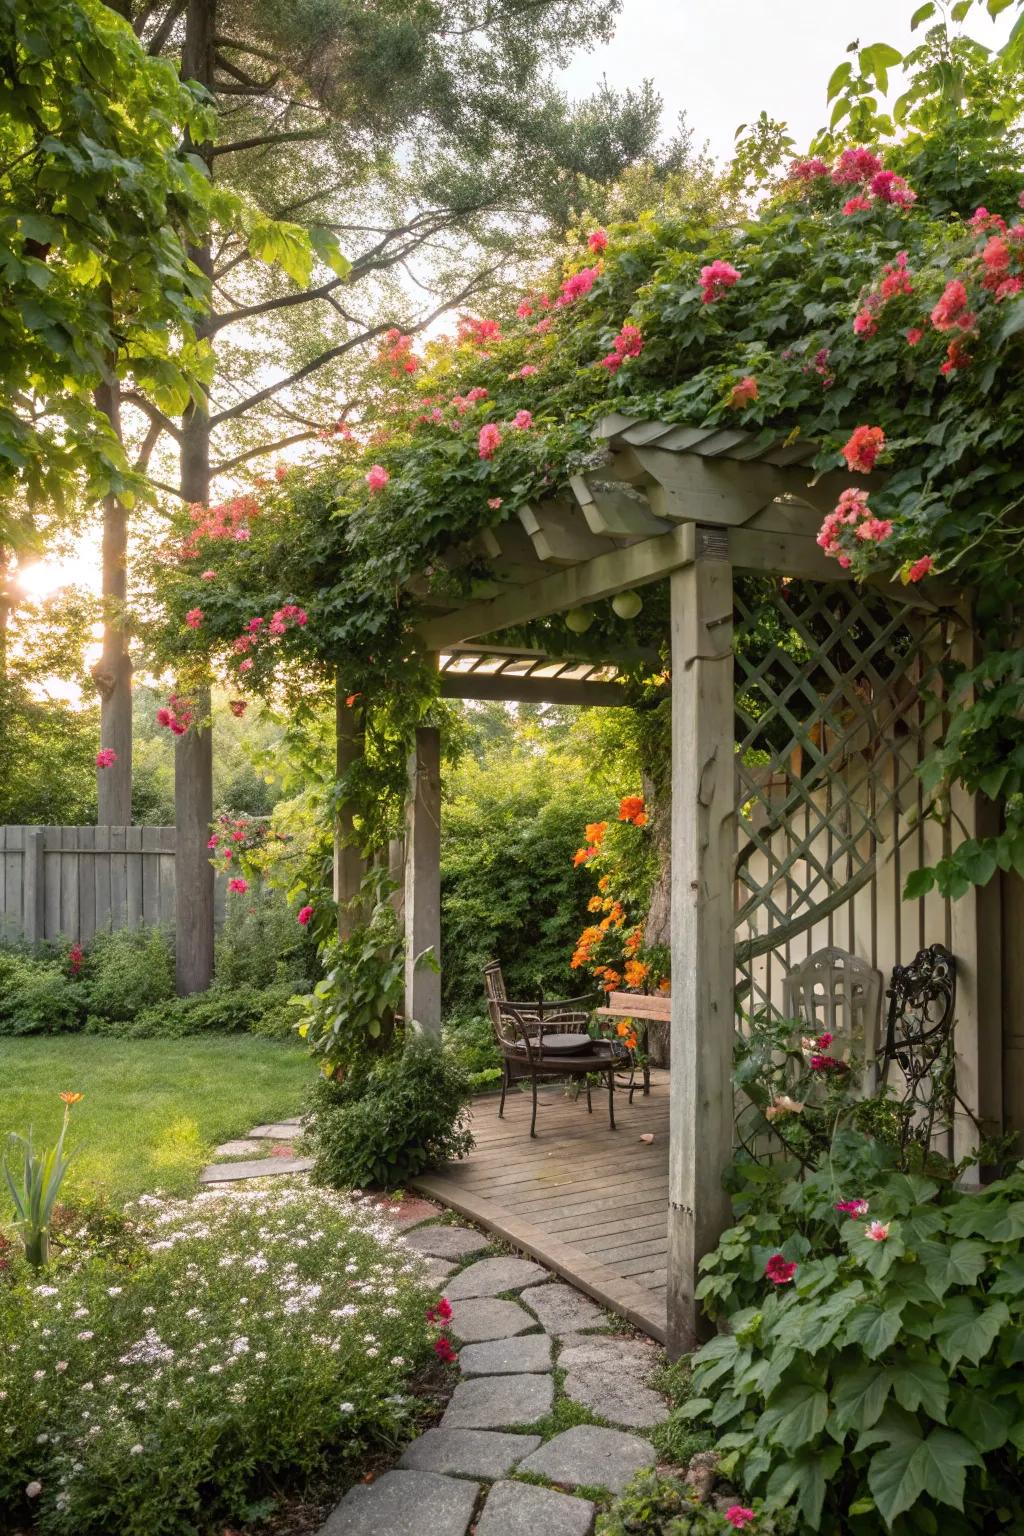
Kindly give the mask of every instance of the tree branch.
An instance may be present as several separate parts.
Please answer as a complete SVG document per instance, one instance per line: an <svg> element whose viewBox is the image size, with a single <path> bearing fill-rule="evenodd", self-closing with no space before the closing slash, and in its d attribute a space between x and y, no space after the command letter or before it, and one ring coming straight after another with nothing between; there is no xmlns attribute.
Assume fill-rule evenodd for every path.
<svg viewBox="0 0 1024 1536"><path fill-rule="evenodd" d="M216 48L227 48L254 56L275 65L280 61L273 54L249 43L218 34L214 35L213 42Z"/></svg>
<svg viewBox="0 0 1024 1536"><path fill-rule="evenodd" d="M150 421L158 426L160 431L169 433L176 441L181 442L181 431L175 423L144 396L137 392L131 391L123 391L120 397L123 402L127 402L134 405L149 417Z"/></svg>
<svg viewBox="0 0 1024 1536"><path fill-rule="evenodd" d="M344 278L336 277L317 288L301 290L284 296L247 306L241 306L213 317L208 324L208 334L215 334L226 326L233 323L277 310L293 307L325 297L344 282Z"/></svg>
<svg viewBox="0 0 1024 1536"><path fill-rule="evenodd" d="M141 444L134 466L136 472L145 472L153 452L164 430L160 422L153 420L150 425Z"/></svg>
<svg viewBox="0 0 1024 1536"><path fill-rule="evenodd" d="M176 23L186 9L186 0L173 0L163 20L154 33L147 46L148 53L152 56L158 56L162 51Z"/></svg>
<svg viewBox="0 0 1024 1536"><path fill-rule="evenodd" d="M222 475L254 458L267 455L300 442L318 437L323 429L318 428L297 432L275 442L247 450L236 455L211 467L210 473L212 478Z"/></svg>
<svg viewBox="0 0 1024 1536"><path fill-rule="evenodd" d="M235 141L227 144L213 145L209 151L210 157L218 157L226 154L243 151L265 145L292 142L308 141L323 137L325 130L320 128L308 130L290 130L275 134L254 136L250 138Z"/></svg>

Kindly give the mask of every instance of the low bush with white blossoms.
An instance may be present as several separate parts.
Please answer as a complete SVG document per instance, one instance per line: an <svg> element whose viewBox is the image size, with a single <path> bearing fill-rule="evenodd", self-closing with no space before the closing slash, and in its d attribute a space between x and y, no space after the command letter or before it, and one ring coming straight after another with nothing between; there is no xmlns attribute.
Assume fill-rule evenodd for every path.
<svg viewBox="0 0 1024 1536"><path fill-rule="evenodd" d="M342 1473L373 1448L399 1443L407 1431L415 1400L402 1395L410 1377L425 1361L449 1353L421 1260L403 1245L385 1207L297 1184L202 1194L184 1202L145 1197L131 1214L140 1223L138 1244L120 1244L114 1256L73 1243L43 1275L25 1268L0 1276L0 1508L43 1532L95 1536L154 1536L222 1530L267 1512L274 1492L332 1467Z"/></svg>

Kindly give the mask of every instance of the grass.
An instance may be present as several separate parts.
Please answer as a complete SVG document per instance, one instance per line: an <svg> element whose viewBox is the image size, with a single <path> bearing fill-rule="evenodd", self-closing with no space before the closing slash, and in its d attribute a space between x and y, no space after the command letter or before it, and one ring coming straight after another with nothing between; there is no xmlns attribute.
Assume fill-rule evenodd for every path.
<svg viewBox="0 0 1024 1536"><path fill-rule="evenodd" d="M82 1092L85 1099L74 1107L66 1145L75 1151L63 1191L101 1193L120 1203L156 1189L173 1195L189 1192L215 1144L248 1131L253 1125L298 1114L312 1070L304 1051L291 1042L244 1036L214 1039L120 1040L85 1035L44 1039L6 1039L0 1043L0 1146L9 1132L33 1129L37 1146L51 1145L58 1133L63 1107L58 1096L63 1089Z"/></svg>

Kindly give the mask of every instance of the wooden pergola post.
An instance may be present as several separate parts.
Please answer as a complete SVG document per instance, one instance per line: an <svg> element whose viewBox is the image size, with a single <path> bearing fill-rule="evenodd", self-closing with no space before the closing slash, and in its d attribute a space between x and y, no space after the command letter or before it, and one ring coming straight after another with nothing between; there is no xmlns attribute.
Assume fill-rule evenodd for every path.
<svg viewBox="0 0 1024 1536"><path fill-rule="evenodd" d="M356 903L364 873L364 862L356 841L351 804L342 804L336 812L334 828L334 851L333 892L338 911L338 934L341 939L347 938L358 924L359 916ZM346 705L346 695L340 679L336 681L336 774L339 781L364 754L363 714L360 704Z"/></svg>
<svg viewBox="0 0 1024 1536"><path fill-rule="evenodd" d="M672 1357L691 1349L697 1337L699 1309L694 1296L699 1258L715 1246L729 1219L729 1201L721 1183L733 1146L732 1050L734 1033L733 874L735 832L732 569L726 530L697 526L693 562L671 575L672 807L671 881L672 913L671 1133L669 1172L668 1275L668 1345Z"/></svg>
<svg viewBox="0 0 1024 1536"><path fill-rule="evenodd" d="M440 734L436 727L418 727L409 762L409 793L406 822L405 891L405 1017L425 1030L439 1035L441 1023L441 977L438 969L415 962L429 948L439 966L441 955L440 910L440 825L441 813Z"/></svg>

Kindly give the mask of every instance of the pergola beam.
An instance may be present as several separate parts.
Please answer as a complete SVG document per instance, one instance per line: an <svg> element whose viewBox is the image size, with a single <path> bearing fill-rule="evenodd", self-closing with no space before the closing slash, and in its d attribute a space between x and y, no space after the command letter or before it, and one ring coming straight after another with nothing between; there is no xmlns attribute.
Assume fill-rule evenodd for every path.
<svg viewBox="0 0 1024 1536"><path fill-rule="evenodd" d="M623 706L629 701L624 686L615 682L595 683L572 679L529 677L506 673L450 672L441 673L440 693L442 698L544 704L577 705L586 707Z"/></svg>
<svg viewBox="0 0 1024 1536"><path fill-rule="evenodd" d="M619 592L656 581L689 564L693 557L693 524L684 524L665 534L610 552L500 595L429 620L420 626L420 637L429 650L441 650L481 635L494 633L611 596Z"/></svg>

